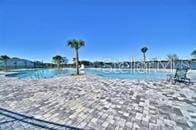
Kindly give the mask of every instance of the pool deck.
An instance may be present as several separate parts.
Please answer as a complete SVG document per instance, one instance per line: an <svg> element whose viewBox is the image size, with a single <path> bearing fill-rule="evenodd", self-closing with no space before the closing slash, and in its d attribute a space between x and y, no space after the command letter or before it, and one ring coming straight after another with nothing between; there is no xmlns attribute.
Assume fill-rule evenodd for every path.
<svg viewBox="0 0 196 130"><path fill-rule="evenodd" d="M172 85L166 81L156 81L107 79L92 75L78 76L80 77L68 76L64 76L46 79L34 80L22 80L0 76L0 129L20 129L18 130L29 129L43 130L49 127L56 129L73 129L77 128L88 129L95 129L99 130L104 129L113 130L128 129L151 130L192 130L196 129L196 84L188 86L183 84ZM38 124L46 127L40 127L34 124ZM19 113L23 115L14 114ZM38 121L34 119L41 119ZM61 125L67 125L64 127Z"/></svg>

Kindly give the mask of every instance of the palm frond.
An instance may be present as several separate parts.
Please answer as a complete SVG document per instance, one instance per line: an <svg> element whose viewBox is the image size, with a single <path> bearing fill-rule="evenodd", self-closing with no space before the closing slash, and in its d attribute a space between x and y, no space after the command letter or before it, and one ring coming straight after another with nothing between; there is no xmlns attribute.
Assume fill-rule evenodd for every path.
<svg viewBox="0 0 196 130"><path fill-rule="evenodd" d="M71 39L73 40L69 40L67 43L69 47L70 46L72 48L78 49L84 46L85 46L85 42L84 41L79 39L80 40L75 39Z"/></svg>
<svg viewBox="0 0 196 130"><path fill-rule="evenodd" d="M144 53L146 53L148 50L148 48L146 47L144 47L140 50Z"/></svg>

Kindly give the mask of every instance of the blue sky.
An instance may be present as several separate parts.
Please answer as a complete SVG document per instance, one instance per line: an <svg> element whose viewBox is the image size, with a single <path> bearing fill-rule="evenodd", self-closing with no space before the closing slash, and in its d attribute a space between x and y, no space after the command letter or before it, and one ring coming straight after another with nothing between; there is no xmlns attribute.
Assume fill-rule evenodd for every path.
<svg viewBox="0 0 196 130"><path fill-rule="evenodd" d="M137 59L141 59L142 55L140 51L141 47L146 46L150 49L147 54L147 58L155 58L153 57L165 58L167 54L174 53L178 54L181 58L189 58L192 50L196 49L196 2L193 0L0 0L0 55L6 54L12 57L18 57L36 60L51 61L51 57L58 54L68 57L71 60L74 56L74 52L66 45L66 41L73 38L80 38L86 41L86 46L80 50L80 55L81 59L94 60L108 59L121 60L127 60L133 57Z"/></svg>

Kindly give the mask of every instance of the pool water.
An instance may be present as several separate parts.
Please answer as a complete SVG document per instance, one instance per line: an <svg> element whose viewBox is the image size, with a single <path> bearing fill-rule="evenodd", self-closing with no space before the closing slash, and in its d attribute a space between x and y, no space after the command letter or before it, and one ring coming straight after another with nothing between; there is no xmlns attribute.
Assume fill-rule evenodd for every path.
<svg viewBox="0 0 196 130"><path fill-rule="evenodd" d="M138 79L155 80L166 79L166 75L169 74L165 72L151 71L139 71L125 70L121 70L103 69L85 69L81 71L81 73L97 75L98 76L115 79ZM36 79L51 78L55 76L69 75L75 73L75 69L59 69L61 70L55 69L36 69L32 70L26 70L16 71L12 74L8 74L5 76L10 77L16 77L20 79Z"/></svg>

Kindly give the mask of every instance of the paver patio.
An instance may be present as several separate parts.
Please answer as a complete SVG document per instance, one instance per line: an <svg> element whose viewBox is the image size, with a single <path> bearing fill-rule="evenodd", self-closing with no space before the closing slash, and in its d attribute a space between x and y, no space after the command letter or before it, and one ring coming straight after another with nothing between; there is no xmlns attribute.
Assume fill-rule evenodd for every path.
<svg viewBox="0 0 196 130"><path fill-rule="evenodd" d="M37 80L21 80L12 78L0 77L0 108L27 115L28 116L47 121L69 126L85 129L99 129L97 130L106 129L110 130L127 129L156 130L192 130L196 129L196 85L187 86L183 84L172 85L166 81L155 81L133 80L122 80L106 79L92 75L87 75L78 77L66 76ZM0 129L6 128L9 129L15 128L24 129L45 129L30 125L26 123L18 121L9 122L2 125L1 122L10 121L10 118L2 115L0 110ZM56 129L60 129L57 126Z"/></svg>

